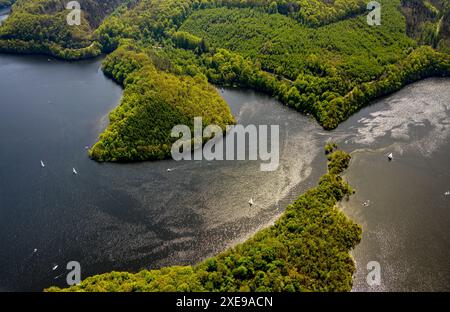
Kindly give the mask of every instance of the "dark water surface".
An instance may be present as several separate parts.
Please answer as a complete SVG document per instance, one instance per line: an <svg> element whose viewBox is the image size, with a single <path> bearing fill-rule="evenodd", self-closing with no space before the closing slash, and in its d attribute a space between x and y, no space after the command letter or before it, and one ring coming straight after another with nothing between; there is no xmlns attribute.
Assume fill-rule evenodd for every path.
<svg viewBox="0 0 450 312"><path fill-rule="evenodd" d="M10 12L10 8L0 8L0 26L4 20L9 16Z"/></svg>
<svg viewBox="0 0 450 312"><path fill-rule="evenodd" d="M449 199L442 195L450 186L448 160L450 124L449 120L450 80L431 79L416 84L358 113L334 132L324 132L314 121L283 106L268 97L249 91L227 89L223 95L240 124L280 125L280 168L273 172L260 172L258 161L167 161L130 164L99 164L88 159L85 147L92 145L107 122L107 113L120 102L121 88L104 77L99 68L101 60L66 63L45 58L0 55L0 290L39 290L53 284L64 285L66 263L73 260L80 261L83 276L116 270L134 271L174 264L192 264L245 238L276 219L286 205L308 188L313 186L325 171L324 143L332 137L347 151L357 151L347 178L359 192L347 203L343 203L345 212L363 225L365 230L363 241L354 252L359 271L355 278L355 290L364 290L366 261L378 260L384 268L383 285L373 290L421 290L425 282L432 289L448 290L449 254ZM392 274L400 265L403 273L418 270L421 280ZM384 153L395 151L395 161L387 164ZM414 240L413 248L396 248L410 239ZM373 206L361 208L361 200L373 200ZM247 203L251 196L256 204L251 209ZM80 173L76 176L72 174L73 166ZM40 160L45 161L46 167L41 169ZM384 179L396 185L388 187ZM423 267L427 262L430 266L428 271ZM430 248L421 250L421 244Z"/></svg>
<svg viewBox="0 0 450 312"><path fill-rule="evenodd" d="M319 153L322 143L312 136L320 129L315 122L280 105L267 97L250 92L231 90L223 94L240 124L280 124L281 165L276 172L260 172L259 162L249 161L189 161L181 162L167 161L130 164L99 164L88 159L85 147L93 144L105 123L105 115L120 101L121 89L103 76L99 68L101 60L70 63L55 61L48 62L46 58L1 55L0 60L0 158L0 248L2 255L0 262L0 287L4 290L39 290L53 284L64 285L65 264L73 259L80 262L84 276L114 270L137 270L171 264L190 264L219 251L231 244L247 237L276 218L286 204L312 185L325 170L325 157ZM248 201L252 196L256 205L249 208ZM319 169L311 174L314 162ZM46 167L41 169L40 160L45 161ZM72 175L73 166L80 175ZM56 265L60 266L55 272L51 269Z"/></svg>
<svg viewBox="0 0 450 312"><path fill-rule="evenodd" d="M353 253L357 263L357 272L354 285L354 291L450 291L450 196L446 195L450 190L450 79L430 79L409 86L391 96L381 100L352 117L343 127L342 131L352 133L348 138L349 150L353 150L353 158L347 177L350 183L357 191L350 201L342 203L345 213L363 226L363 239ZM368 272L367 265L371 261L377 261L381 268L381 284L377 286L369 286L365 280ZM395 160L389 162L386 155L392 152Z"/></svg>

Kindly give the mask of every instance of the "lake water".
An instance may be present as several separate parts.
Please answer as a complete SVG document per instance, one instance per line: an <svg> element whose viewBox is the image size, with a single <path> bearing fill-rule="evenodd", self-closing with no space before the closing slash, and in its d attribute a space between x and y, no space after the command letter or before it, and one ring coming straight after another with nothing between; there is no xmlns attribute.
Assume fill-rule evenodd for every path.
<svg viewBox="0 0 450 312"><path fill-rule="evenodd" d="M347 202L342 203L345 213L363 226L363 239L353 252L357 265L354 287L354 291L450 291L450 196L445 195L450 189L450 81L446 79L430 79L409 86L363 110L348 121L342 129L349 144L349 150L353 150L353 158L347 177L351 185L356 188L356 194ZM381 269L381 285L369 286L365 280L368 272L367 265L371 261L378 261ZM389 162L386 156L392 152L394 156L393 162Z"/></svg>
<svg viewBox="0 0 450 312"><path fill-rule="evenodd" d="M84 276L112 270L136 270L171 264L187 264L196 262L223 249L227 246L250 235L273 220L282 212L282 208L299 193L312 186L325 169L324 155L315 156L323 144L312 136L320 129L315 122L280 105L267 97L248 92L230 90L223 94L240 124L280 124L281 164L279 170L272 172L259 172L259 162L240 161L208 162L181 162L167 161L130 164L99 164L89 159L85 147L93 144L104 126L107 114L120 101L121 89L103 76L100 70L100 60L74 63L60 62L41 57L9 56L1 55L0 60L0 139L2 143L0 175L0 247L2 254L0 261L0 287L9 290L39 290L47 286L64 282L62 274L68 261L75 260L81 263ZM248 200L254 198L255 206L249 207ZM311 174L314 162L319 169ZM80 175L71 174L74 166ZM55 272L51 269L56 265L60 266ZM41 169L40 160L47 166Z"/></svg>
<svg viewBox="0 0 450 312"><path fill-rule="evenodd" d="M0 7L0 26L4 20L8 17L10 13L10 9L9 8L5 8L1 9Z"/></svg>
<svg viewBox="0 0 450 312"><path fill-rule="evenodd" d="M403 257L403 272L423 268L419 263L427 263L432 256L437 278L426 280L435 290L447 289L448 274L450 198L444 198L443 193L450 185L448 162L444 156L448 148L450 80L432 79L418 83L361 111L335 131L326 133L310 118L294 112L266 96L249 91L227 89L222 95L229 104L239 124L280 125L280 168L273 172L260 172L258 161L166 161L129 164L98 164L87 157L86 146L91 146L107 123L107 115L120 101L121 89L100 72L101 59L72 63L50 60L45 57L0 55L0 207L0 289L9 291L20 290L38 291L51 285L64 285L66 263L73 260L80 262L83 276L116 270L138 271L143 268L155 268L165 265L194 263L248 237L258 229L272 223L282 212L286 205L307 189L313 186L325 171L326 160L322 150L326 141L333 137L346 151L357 151L347 178L359 192L347 203L343 203L345 212L363 225L365 230L363 241L354 252L359 271L355 278L355 290L365 290L364 285L367 259L380 261L383 270L383 286L372 290L421 290L424 279L399 280L389 273L397 267L396 261ZM395 247L410 237L416 240L411 246L432 245L432 250L407 250ZM412 174L419 179L438 179L436 172L443 175L439 179L440 188L428 181L413 186ZM402 184L418 197L428 196L421 200L403 201L411 193L402 193L398 189ZM373 182L378 177L397 181L395 188ZM389 164L384 154L394 150L396 158ZM373 200L371 208L361 207L361 200ZM407 228L403 233L395 223L401 222ZM251 209L247 203L251 196L256 204ZM428 164L433 164L435 171L426 171ZM40 160L45 161L46 167L41 169ZM80 174L72 175L73 166ZM397 178L385 176L384 170ZM416 256L413 261L408 260L411 254Z"/></svg>

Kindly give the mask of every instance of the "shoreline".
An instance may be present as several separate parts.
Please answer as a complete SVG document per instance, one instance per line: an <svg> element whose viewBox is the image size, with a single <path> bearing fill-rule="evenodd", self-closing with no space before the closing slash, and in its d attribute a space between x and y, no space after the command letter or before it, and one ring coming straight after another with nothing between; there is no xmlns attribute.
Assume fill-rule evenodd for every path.
<svg viewBox="0 0 450 312"><path fill-rule="evenodd" d="M351 194L351 188L340 176L348 167L350 155L337 149L328 156L328 173L323 176L316 187L309 190L288 206L274 224L257 232L244 242L222 252L193 266L172 266L150 271L144 270L134 274L126 272L114 272L91 276L83 280L81 284L65 289L50 287L44 291L216 291L305 291L310 290L333 291L350 291L356 266L349 253L361 240L361 228L355 223L336 206L339 201ZM274 285L268 288L259 282L258 274L276 274L269 279L283 279L282 287ZM315 244L316 240L323 244L319 250L331 248L335 248L336 254L324 255L308 248L309 244ZM265 258L265 248L275 248L275 257L268 259L264 269L260 268L259 257ZM332 267L333 271L327 271L326 277L321 274L321 269L315 266L319 263ZM282 261L284 270L271 272L271 264ZM241 257L249 258L245 268L239 265ZM307 248L309 253L293 252L292 248L298 249ZM306 228L318 226L312 237ZM168 286L166 278L173 275L177 276ZM221 287L210 281L218 279L224 283ZM324 224L324 219L332 218L333 222ZM235 264L230 263L228 259L235 259ZM252 267L258 272L249 273ZM298 275L302 270L304 275Z"/></svg>
<svg viewBox="0 0 450 312"><path fill-rule="evenodd" d="M425 46L411 46L407 53L404 49L403 57L398 59L384 70L379 72L384 74L378 76L373 76L364 80L358 80L358 85L347 88L342 92L333 95L325 100L317 107L321 108L313 114L315 118L315 123L321 126L329 137L333 135L330 130L336 129L346 120L357 114L359 110L366 108L384 97L404 89L413 83L432 77L448 77L450 73L450 59L448 54L444 53L440 53L433 49ZM50 41L45 41L50 39L35 39L36 41L26 41L30 37L18 37L13 30L10 38L17 38L8 40L6 39L0 40L0 51L4 51L12 55L24 54L25 55L48 55L67 62L95 58L104 51L104 41L100 40L96 41L93 37L89 37L90 39L74 45L67 44L63 41L56 41L59 45ZM295 109L297 113L305 114L310 111L315 110L317 101L310 105L306 100L302 100L301 96L309 94L315 97L320 97L324 95L323 91L316 91L308 93L304 88L296 86L292 83L292 80L284 81L282 76L278 77L275 79L259 68L259 72L256 70L245 76L247 80L239 76L240 71L233 72L241 80L241 87L246 89L253 90L260 88L259 92L267 94L273 98L280 98L280 102L287 106ZM105 152L109 159L105 158L105 162L116 163L115 159L124 157L125 162L132 163L139 163L147 161L158 160L165 151L165 144L163 149L161 145L157 148L163 150L155 152L152 148L155 145L147 144L134 144L141 141L134 139L127 141L122 139L123 134L126 138L127 131L137 134L144 133L135 130L130 126L129 128L123 127L118 127L114 129L114 134L118 133L117 137L111 135L111 140L107 140L105 145L100 145L101 141L98 137L91 146L90 154L94 146L99 145L99 159L103 156L102 152L111 146L112 152L109 154ZM203 276L199 276L197 272L205 273L210 278L211 269L210 265L214 267L209 258L201 261L201 263L192 267L184 267L180 272L178 267L173 267L139 273L132 275L137 281L135 286L145 289L154 289L151 287L160 287L160 284L149 286L140 284L141 273L144 277L154 276L153 274L163 279L168 270L172 273L191 276L195 280L198 276L198 284L194 285L189 284L195 289L198 287L206 287L202 280ZM290 206L297 205L297 200L285 207L281 207L265 226L261 226L251 233L241 239L233 241L223 250L219 251L218 256L211 257L215 262L222 254L234 255L240 251L241 246L246 246L258 236L260 232L271 232L266 229L276 228L281 221L286 218L286 213ZM124 103L123 92L118 104L109 112L99 120L100 127L106 121L106 126L101 130L99 136L108 134L106 130L110 126L109 116L114 112ZM238 265L229 270L232 277L238 276L243 280L248 277L249 273ZM139 118L133 119L136 123L141 122L140 129L151 129L155 123L153 125L148 121L153 119L151 119L141 114ZM367 156L366 159L377 154L376 150L372 151L372 156L365 153L371 149L356 149L350 154L358 158L362 154ZM230 62L224 61L222 65L231 64L234 59L242 55L230 51ZM239 287L239 290L245 290L251 285L246 282L241 283L237 281L234 286ZM145 54L149 55L152 51L152 47L149 46L140 50L137 56ZM299 231L297 224L290 225L286 225L287 233ZM159 90L153 86L148 89L161 93L172 89L167 87L161 87ZM142 108L146 108L145 103L154 103L153 99L140 102L135 100L136 105L142 105ZM356 274L358 270L356 260L350 251L350 258L352 259ZM64 49L63 46L71 46L76 47L91 44L81 49ZM157 112L149 115L157 116L155 119L164 120L164 115ZM215 57L215 53L202 52L201 57ZM186 73L180 70L174 77L189 77ZM200 74L204 73L200 70L212 70L204 64L198 68ZM218 83L225 85L231 80L217 78ZM138 139L148 139L152 138L147 132ZM208 76L206 82L214 86L214 79ZM136 48L138 46L137 41L130 41L130 47ZM337 205L343 214L345 214L340 204L343 203L338 201ZM171 61L175 62L178 60L173 56L167 58ZM112 62L111 67L117 67L119 61ZM135 88L132 95L136 96L140 93ZM172 123L168 122L164 124L169 130ZM212 204L210 208L220 208L220 204L216 205ZM115 150L116 143L120 144L120 150ZM141 66L140 60L136 57L137 66ZM272 192L272 194L280 194L276 188ZM161 137L167 137L167 132L162 132ZM147 125L142 121L149 122L148 128L141 125ZM154 65L153 58L147 65ZM292 100L288 99L287 94L292 94ZM376 131L376 124L374 128L370 128L369 131ZM288 143L292 144L296 146L291 138ZM252 59L246 66L254 64ZM360 72L364 74L364 70L356 67ZM273 85L268 82L273 82L274 89L267 87ZM109 54L109 56L116 54L116 50ZM219 69L215 74L221 77ZM376 194L370 194L371 198L375 198ZM307 196L308 191L299 197ZM147 86L143 84L138 86L143 88ZM260 83L259 77L266 84ZM288 89L296 91L287 93ZM2 30L8 29L11 27L3 27ZM299 172L297 176L301 176L304 174ZM347 171L343 176L346 180ZM166 49L169 51L161 51L169 53L171 49ZM116 84L121 85L116 78ZM298 161L296 166L290 168L298 168ZM11 18L8 25L13 23ZM206 213L204 218L209 218ZM364 265L359 268L364 270ZM352 51L359 51L359 48ZM279 87L286 87L286 90ZM352 65L354 63L350 62L348 64ZM277 79L281 78L281 83ZM289 190L294 190L294 186ZM253 225L248 227L253 229ZM88 287L93 286L88 283ZM171 117L175 116L173 112ZM203 35L202 38L196 38L203 40ZM177 41L173 41L175 45ZM191 83L191 87L195 84ZM180 205L180 201L176 204ZM106 76L105 71L102 71Z"/></svg>
<svg viewBox="0 0 450 312"><path fill-rule="evenodd" d="M360 151L369 150L371 149L362 149L360 150L356 150L353 152L358 153L354 155L357 156ZM371 115L375 110L376 111L378 111L378 107L377 109L373 108L375 109L370 109L369 112L370 113L370 114L367 115ZM400 97L402 97L401 93L399 96ZM370 112L373 112L371 113Z"/></svg>
<svg viewBox="0 0 450 312"><path fill-rule="evenodd" d="M401 146L396 149L396 144L390 144L384 147L373 149L362 149L352 152L352 162L349 169L343 177L356 188L356 192L348 202L344 202L339 205L343 212L363 227L363 235L361 241L350 253L356 262L356 268L352 292L417 291L447 291L449 285L445 283L447 266L444 254L449 250L444 240L436 242L434 238L448 236L446 222L449 218L448 201L444 193L448 186L448 167L439 174L429 172L431 164L435 161L440 164L447 147L437 151L435 155L428 157L404 147L404 154L400 154ZM369 271L365 265L371 261L377 261L381 268L381 284L369 286L365 280ZM396 151L393 162L388 162L385 154L392 150ZM430 280L433 272L441 272L439 278ZM418 234L416 230L423 223L428 225Z"/></svg>

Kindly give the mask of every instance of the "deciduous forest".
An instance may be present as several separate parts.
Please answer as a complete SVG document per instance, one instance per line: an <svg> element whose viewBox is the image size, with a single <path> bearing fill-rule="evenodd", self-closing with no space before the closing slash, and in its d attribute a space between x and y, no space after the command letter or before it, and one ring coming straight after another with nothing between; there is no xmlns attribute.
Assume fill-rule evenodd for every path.
<svg viewBox="0 0 450 312"><path fill-rule="evenodd" d="M345 119L375 98L392 92L411 82L431 76L447 76L450 71L450 57L448 53L448 18L449 6L446 1L419 1L381 0L382 12L382 26L368 26L366 19L366 1L352 0L334 2L322 1L303 1L159 0L111 0L101 5L89 0L79 2L84 9L81 26L70 27L65 24L64 1L49 0L19 1L14 5L13 14L0 29L0 51L34 53L45 53L66 59L80 59L114 51L121 45L132 46L141 53L146 54L157 70L178 77L193 84L206 79L212 84L250 88L272 95L285 104L301 112L312 114L325 129L334 129ZM111 126L90 155L97 160L139 160L159 158L167 154L166 146L171 140L157 134L160 139L156 142L153 135L145 131L124 141L124 135L110 135ZM145 114L138 114L133 123L140 128L153 124ZM114 133L130 133L131 123L117 123ZM122 151L120 157L106 157L109 148ZM127 107L131 92L127 91L122 106ZM217 115L217 120L233 121L228 116ZM148 99L140 101L142 107L153 104ZM119 119L112 113L112 124ZM164 128L170 129L174 124L169 122ZM417 7L423 13L416 16ZM145 84L145 78L136 83ZM430 35L431 24L435 32Z"/></svg>
<svg viewBox="0 0 450 312"><path fill-rule="evenodd" d="M216 124L223 128L235 122L229 108L214 86L250 88L271 95L294 110L312 115L324 129L335 129L343 121L376 98L396 91L408 84L425 77L450 76L450 6L447 0L381 0L381 26L370 26L367 22L367 2L362 0L109 0L102 1L79 0L82 10L81 26L69 26L65 20L68 13L65 0L17 0L12 7L12 14L0 27L0 52L50 55L65 60L76 60L107 54L103 63L103 72L124 87L124 93L120 105L110 113L110 123L88 154L97 161L138 161L162 159L169 156L172 142L169 131L177 124L193 125L193 117L203 116L203 125ZM319 184L287 207L282 217L272 226L259 232L249 240L199 264L185 267L172 267L136 273L113 272L88 278L68 291L350 291L355 266L349 252L361 239L361 228L350 220L336 207L336 203L353 192L341 176L351 157L330 144L326 148L329 162L328 173L320 179ZM0 0L0 7L10 5L12 0ZM47 291L61 291L57 287Z"/></svg>

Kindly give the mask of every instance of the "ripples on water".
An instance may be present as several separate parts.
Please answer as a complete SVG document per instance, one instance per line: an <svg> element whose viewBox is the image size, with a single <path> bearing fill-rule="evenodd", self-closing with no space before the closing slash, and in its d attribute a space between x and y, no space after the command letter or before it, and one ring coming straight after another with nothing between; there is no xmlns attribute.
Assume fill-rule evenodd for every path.
<svg viewBox="0 0 450 312"><path fill-rule="evenodd" d="M102 75L99 60L74 63L47 62L47 58L0 56L0 138L4 147L0 151L0 161L9 166L1 168L0 183L0 247L2 251L0 262L0 287L10 290L39 290L50 285L64 282L54 278L62 273L66 262L76 260L82 264L83 276L115 270L136 270L175 264L192 264L246 238L260 228L268 225L278 217L286 205L307 189L313 186L325 171L324 143L331 138L338 140L347 151L363 148L378 150L395 143L417 140L409 131L401 131L405 120L410 120L419 137L428 144L432 141L425 132L417 129L422 125L440 133L441 139L432 134L436 148L449 140L435 123L444 128L446 121L441 114L450 96L445 92L449 80L430 80L408 87L409 92L396 94L357 114L334 132L324 132L314 121L283 106L268 97L249 91L227 89L223 95L240 124L280 125L280 168L274 172L259 172L259 162L239 161L192 161L178 162L168 161L127 164L99 164L88 160L84 146L93 144L102 127L102 120L120 99L120 89ZM420 112L405 114L409 102L413 108L424 91L429 105L422 105L426 118ZM345 209L358 216L359 208L356 196ZM444 93L440 102L431 96L436 88ZM380 242L384 239L382 227L373 231ZM71 167L76 167L80 175L72 176ZM51 270L54 263L61 265L57 272ZM40 158L47 164L44 170L39 166ZM249 208L248 201L251 196L256 205ZM363 260L356 250L356 261ZM365 251L364 239L359 250ZM371 224L367 217L362 223Z"/></svg>
<svg viewBox="0 0 450 312"><path fill-rule="evenodd" d="M5 9L0 9L0 26L5 19L9 16L10 10L9 8L3 8Z"/></svg>
<svg viewBox="0 0 450 312"><path fill-rule="evenodd" d="M0 261L0 285L9 289L27 289L38 290L61 281L53 279L62 272L51 272L52 264L58 263L62 269L70 259L81 262L84 276L113 270L136 270L172 264L191 264L213 254L246 237L275 220L285 206L301 192L312 186L325 169L325 159L321 153L322 143L312 135L319 129L314 121L292 111L267 97L250 92L228 89L224 94L240 124L280 124L280 169L274 172L259 172L259 162L239 161L198 162L190 161L181 162L167 161L130 164L99 164L89 160L84 147L94 143L105 116L119 100L120 89L104 77L99 70L100 61L75 63L49 62L44 58L0 56L0 97L0 139L10 148L1 150L0 160L9 166L2 169L0 197L2 201L0 236L0 246L6 254ZM251 209L247 203L252 196L256 204ZM312 172L312 164L318 162L320 170ZM41 158L47 164L44 169L39 166ZM80 175L72 175L72 167L76 168ZM29 257L35 247L40 252Z"/></svg>
<svg viewBox="0 0 450 312"><path fill-rule="evenodd" d="M353 253L357 262L354 291L450 291L450 197L444 194L450 189L450 168L448 158L450 151L450 79L429 79L409 86L391 96L378 101L352 118L345 124L341 140L349 142L349 150L354 150L352 163L346 178L358 191L349 202L343 202L344 211L363 226L363 239ZM367 271L366 266L369 261L378 261L381 266L382 284L371 288L366 282ZM388 163L387 156L392 151L395 159ZM369 202L367 208L362 204Z"/></svg>

